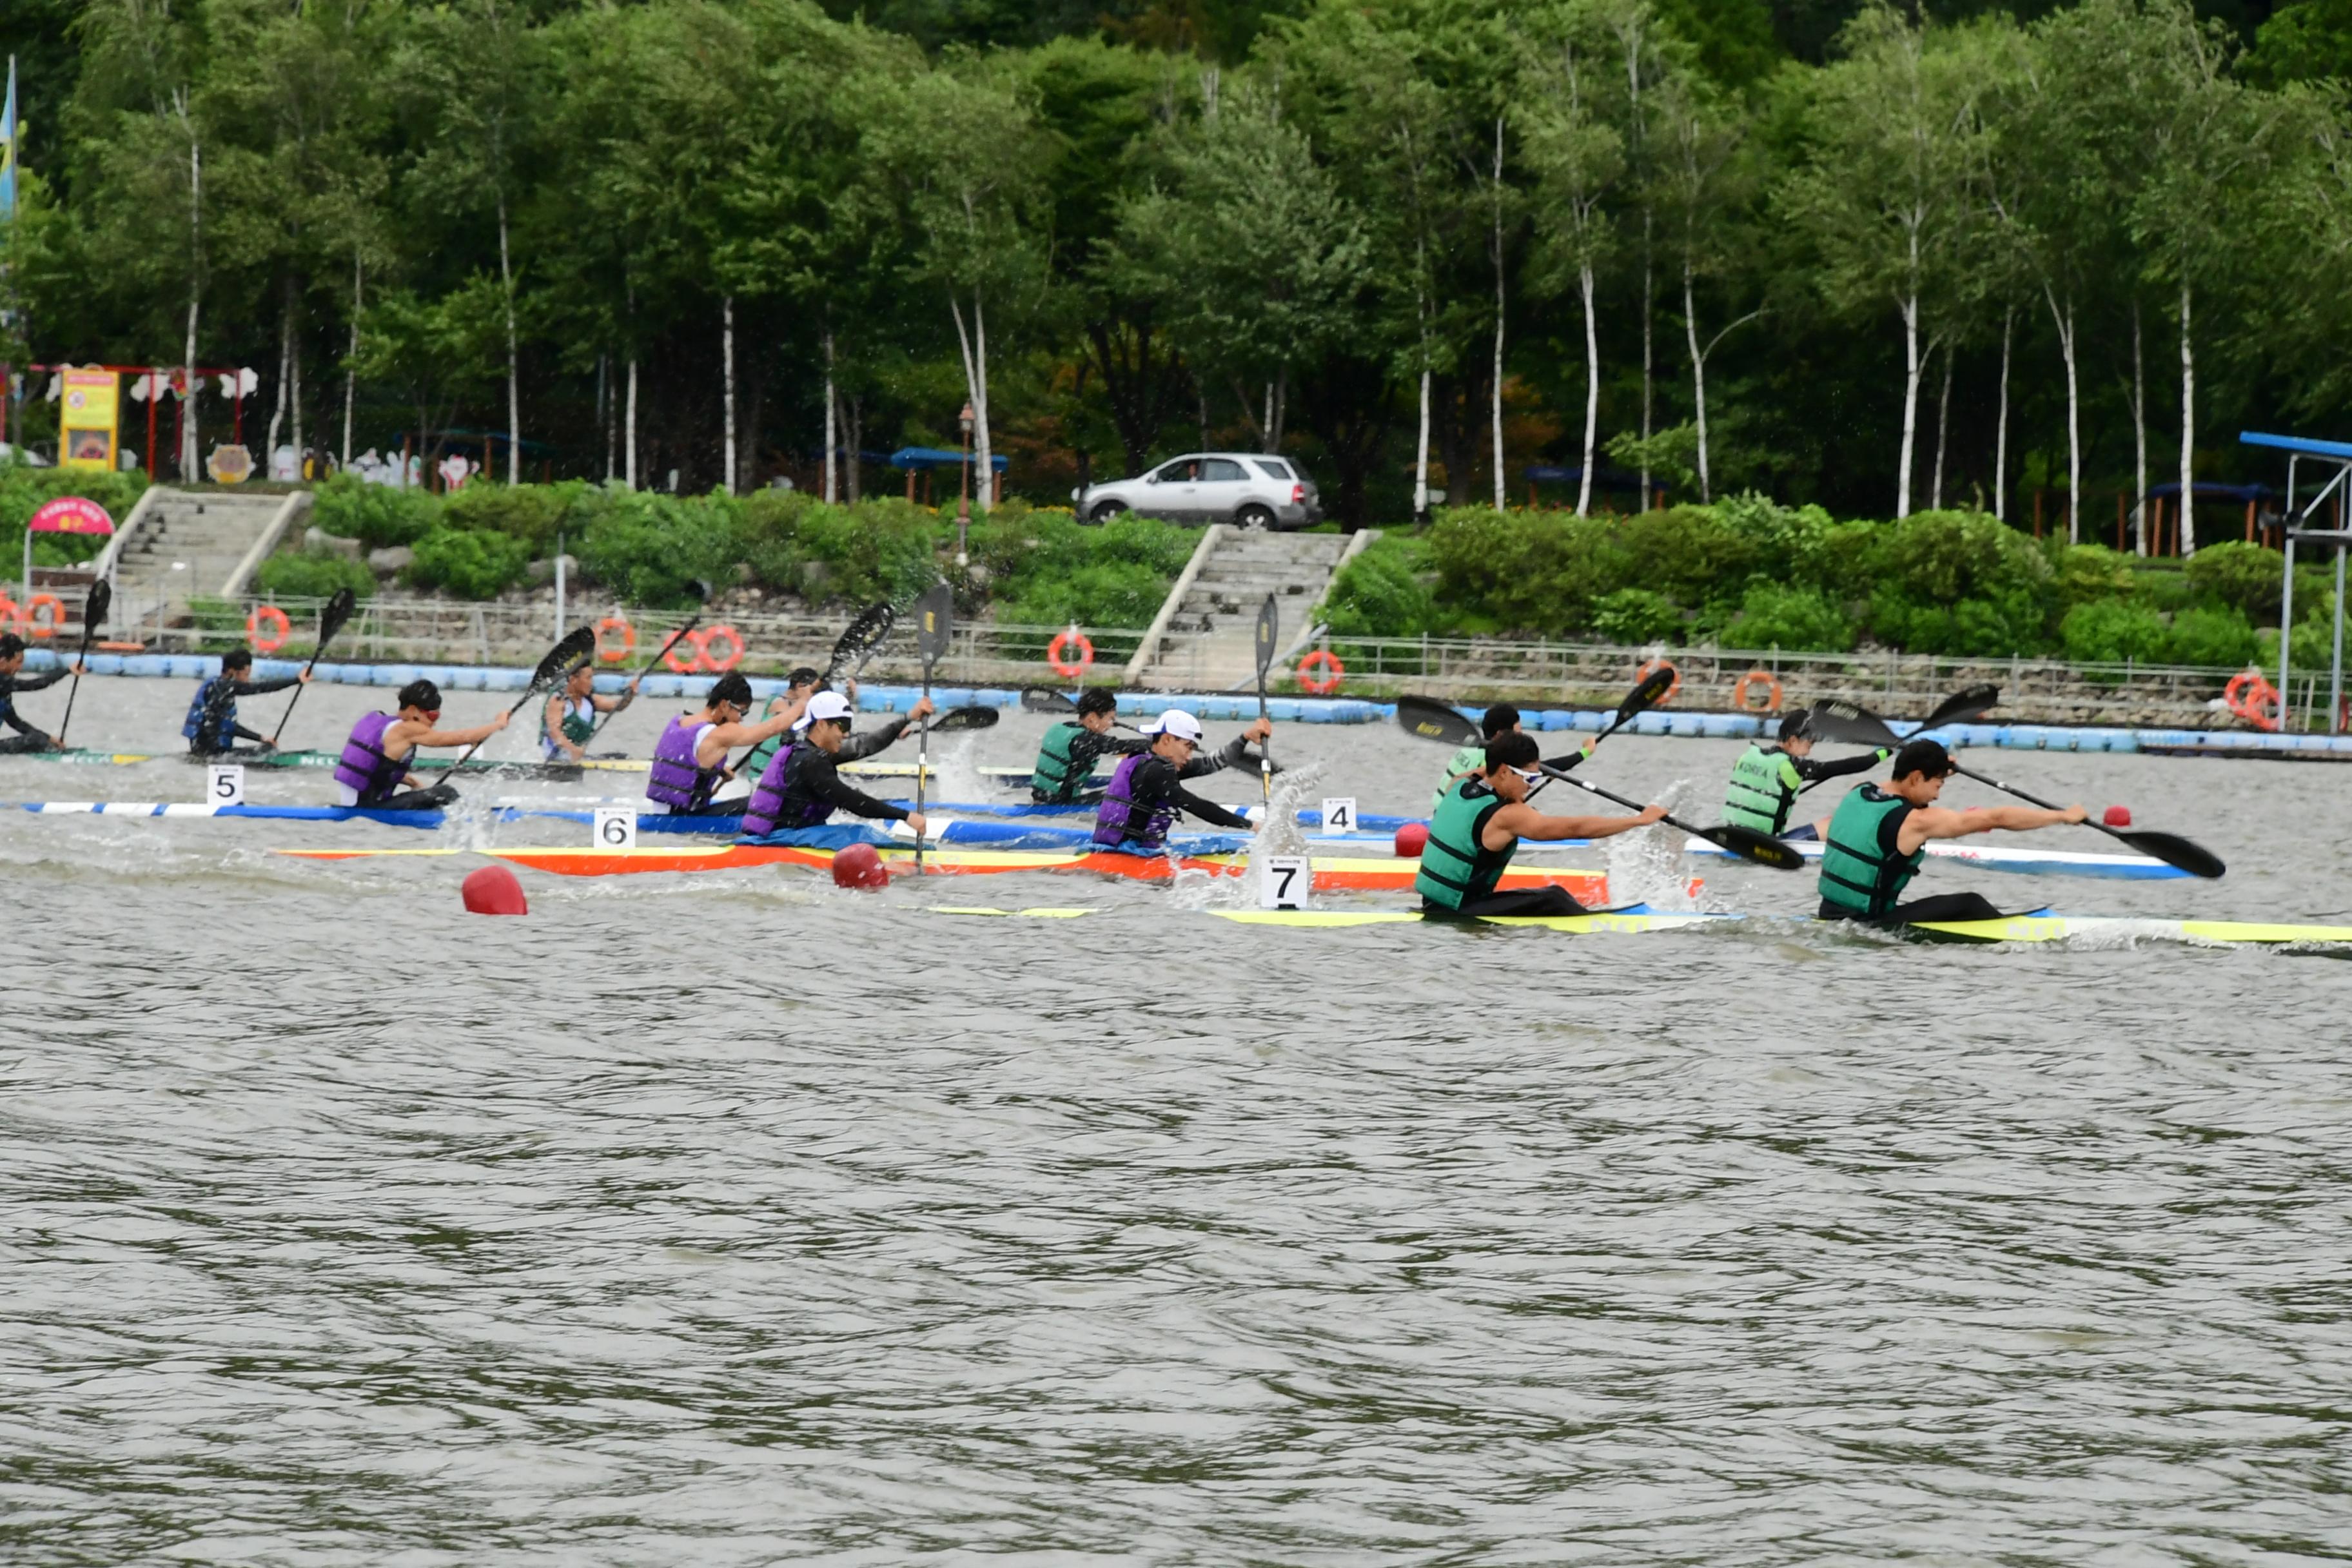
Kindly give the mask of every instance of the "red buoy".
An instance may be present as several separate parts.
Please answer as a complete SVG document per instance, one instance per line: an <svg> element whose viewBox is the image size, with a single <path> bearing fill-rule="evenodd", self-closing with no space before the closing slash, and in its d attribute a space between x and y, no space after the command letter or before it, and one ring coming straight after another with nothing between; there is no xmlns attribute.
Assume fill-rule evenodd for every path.
<svg viewBox="0 0 2352 1568"><path fill-rule="evenodd" d="M2126 828L2132 826L2132 816L2128 807L2121 805L2112 805L2105 808L2103 819L2105 826L2117 828Z"/></svg>
<svg viewBox="0 0 2352 1568"><path fill-rule="evenodd" d="M866 844L854 844L836 852L832 864L833 878L837 886L845 889L880 889L887 886L889 879L874 847Z"/></svg>
<svg viewBox="0 0 2352 1568"><path fill-rule="evenodd" d="M1418 858L1422 854L1428 840L1428 827L1423 824L1415 822L1405 824L1397 828L1394 837L1394 855L1402 858Z"/></svg>
<svg viewBox="0 0 2352 1568"><path fill-rule="evenodd" d="M476 914L520 916L528 913L527 900L517 878L505 865L484 866L468 874L462 884L462 896L466 910Z"/></svg>

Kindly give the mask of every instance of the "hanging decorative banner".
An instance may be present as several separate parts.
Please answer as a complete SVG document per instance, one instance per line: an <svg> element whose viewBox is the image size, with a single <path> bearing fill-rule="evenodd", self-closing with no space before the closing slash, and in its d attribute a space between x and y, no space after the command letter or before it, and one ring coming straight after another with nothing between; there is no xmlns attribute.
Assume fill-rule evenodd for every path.
<svg viewBox="0 0 2352 1568"><path fill-rule="evenodd" d="M108 469L114 468L119 413L119 377L115 373L96 368L67 369L62 374L64 386L60 416L59 458L60 467Z"/></svg>

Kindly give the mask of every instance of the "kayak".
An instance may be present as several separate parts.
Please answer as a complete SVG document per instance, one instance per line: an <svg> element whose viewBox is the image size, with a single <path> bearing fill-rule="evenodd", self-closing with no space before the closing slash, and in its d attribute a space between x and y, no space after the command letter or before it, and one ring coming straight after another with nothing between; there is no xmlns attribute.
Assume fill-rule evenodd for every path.
<svg viewBox="0 0 2352 1568"><path fill-rule="evenodd" d="M383 850L360 847L281 848L272 852L284 857L322 861L477 854L556 875L587 877L667 872L696 872L783 865L830 868L837 850L782 844L740 844L722 846L681 846L609 850L589 847ZM1165 858L1074 849L1065 852L945 848L924 853L925 874L964 875L1044 871L1083 871L1148 881L1171 879L1179 869L1234 878L1244 873L1248 857L1239 853ZM1314 888L1319 890L1400 890L1412 886L1418 862L1384 858L1310 857ZM1596 870L1514 866L1504 872L1503 889L1561 886L1580 900L1606 899L1607 873ZM877 850L885 867L897 875L914 870L912 848L893 847Z"/></svg>
<svg viewBox="0 0 2352 1568"><path fill-rule="evenodd" d="M2154 858L2125 854L2021 848L1954 841L1932 841L1924 847L1929 858L1951 861L1987 870L2039 875L2066 875L2118 879L2169 879L2188 877L2189 873ZM1685 846L1685 853L1730 859L1729 853L1711 842L1694 837ZM1790 847L1810 860L1819 860L1824 847L1816 840L1787 840Z"/></svg>
<svg viewBox="0 0 2352 1568"><path fill-rule="evenodd" d="M261 756L204 758L185 752L159 753L117 752L76 749L16 754L20 759L78 764L126 766L172 761L189 763L229 762L257 771L333 768L339 761L339 751L289 750ZM461 771L571 782L585 773L603 772L644 774L650 765L646 758L610 755L562 762L471 758L464 761ZM841 773L873 776L913 778L918 763L861 761L844 764ZM986 782L1001 784L1026 784L1034 774L1030 768L991 764L972 769ZM412 758L409 766L415 772L447 771L459 764L457 757ZM930 776L940 777L947 771L934 764Z"/></svg>
<svg viewBox="0 0 2352 1568"><path fill-rule="evenodd" d="M2227 944L2329 947L2352 946L2352 926L2064 915L2040 911L1982 921L1929 922L1893 929L1887 934L1930 942L2071 943L2094 951L2155 941L2189 945ZM1736 914L1660 911L1639 904L1618 910L1560 917L1480 917L1476 923L1531 927L1574 934L1668 931L1757 918ZM1426 916L1416 911L1282 910L1211 910L1216 917L1243 924L1324 930L1416 923L1465 924L1457 918ZM942 905L932 912L963 915L1067 919L1108 911L1085 908L1003 909ZM1788 923L1845 928L1848 922L1803 920Z"/></svg>

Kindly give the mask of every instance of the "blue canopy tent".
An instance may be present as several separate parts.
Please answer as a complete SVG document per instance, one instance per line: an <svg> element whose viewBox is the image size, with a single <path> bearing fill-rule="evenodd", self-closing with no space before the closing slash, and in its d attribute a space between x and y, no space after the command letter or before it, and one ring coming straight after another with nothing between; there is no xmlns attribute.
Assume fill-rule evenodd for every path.
<svg viewBox="0 0 2352 1568"><path fill-rule="evenodd" d="M2344 656L2347 545L2352 545L2352 531L2345 528L2345 493L2352 485L2352 443L2244 431L2240 437L2242 444L2286 451L2289 457L2285 494L2277 716L2277 729L2283 732L2288 728L2294 561L2298 542L2335 552L2335 611L2332 643L2330 692L2327 709L2330 733L2341 733L2344 727ZM2300 463L2312 460L2326 477L2306 502L2296 504Z"/></svg>
<svg viewBox="0 0 2352 1568"><path fill-rule="evenodd" d="M915 501L916 475L920 472L926 475L941 468L958 468L969 459L961 450L907 447L890 454L887 464L907 473L907 500ZM998 453L991 458L992 475L992 502L1001 500L1002 478L1009 465L1006 456Z"/></svg>

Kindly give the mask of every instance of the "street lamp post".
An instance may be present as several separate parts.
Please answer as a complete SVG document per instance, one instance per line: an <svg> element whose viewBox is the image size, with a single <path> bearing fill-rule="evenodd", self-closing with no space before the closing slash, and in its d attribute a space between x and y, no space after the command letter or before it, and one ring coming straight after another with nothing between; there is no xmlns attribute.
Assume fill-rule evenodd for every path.
<svg viewBox="0 0 2352 1568"><path fill-rule="evenodd" d="M968 531L971 519L971 438L974 418L973 409L968 401L959 416L963 445L958 519L958 546L956 561L961 569L968 564Z"/></svg>

